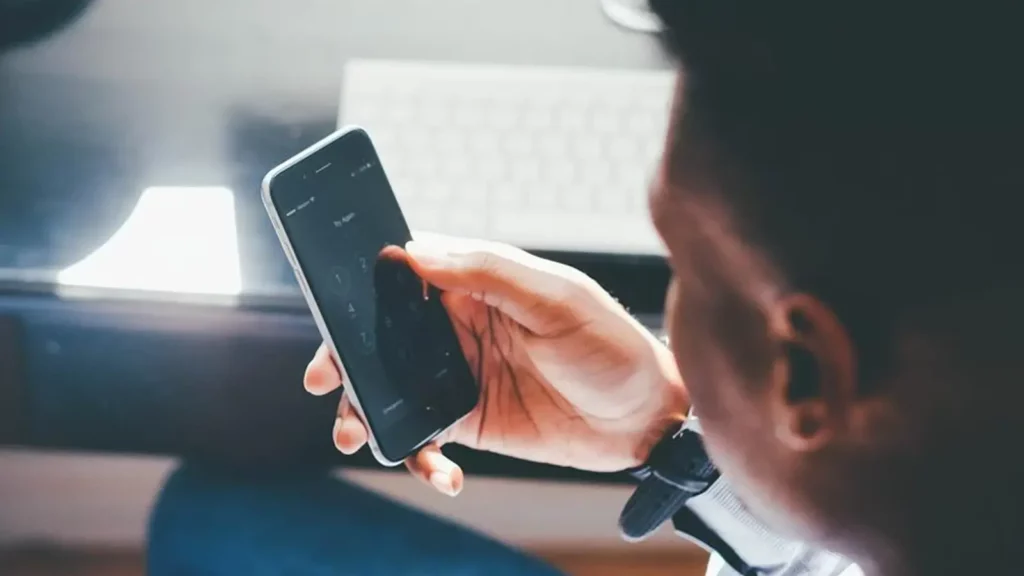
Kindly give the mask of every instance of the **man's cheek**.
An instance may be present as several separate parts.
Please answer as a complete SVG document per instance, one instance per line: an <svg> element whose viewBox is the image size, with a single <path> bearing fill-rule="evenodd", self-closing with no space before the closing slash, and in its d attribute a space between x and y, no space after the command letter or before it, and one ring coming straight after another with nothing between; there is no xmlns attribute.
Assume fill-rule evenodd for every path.
<svg viewBox="0 0 1024 576"><path fill-rule="evenodd" d="M670 340L674 340L678 337L674 332L678 324L677 316L679 309L679 281L674 275L670 281L666 293L664 311L664 329Z"/></svg>
<svg viewBox="0 0 1024 576"><path fill-rule="evenodd" d="M671 313L668 325L670 344L685 384L698 411L702 411L698 405L708 403L713 390L708 389L715 384L707 363L708 343L702 335L705 331L693 321L697 319L694 314L688 314L680 298L675 298L671 300Z"/></svg>
<svg viewBox="0 0 1024 576"><path fill-rule="evenodd" d="M715 389L721 381L721 374L716 374L714 359L716 355L714 343L710 341L708 336L707 319L703 313L706 308L699 302L692 301L694 291L688 291L678 278L674 278L668 289L666 301L666 328L668 332L672 349L695 411L703 420L705 416L726 418L719 396L720 390Z"/></svg>

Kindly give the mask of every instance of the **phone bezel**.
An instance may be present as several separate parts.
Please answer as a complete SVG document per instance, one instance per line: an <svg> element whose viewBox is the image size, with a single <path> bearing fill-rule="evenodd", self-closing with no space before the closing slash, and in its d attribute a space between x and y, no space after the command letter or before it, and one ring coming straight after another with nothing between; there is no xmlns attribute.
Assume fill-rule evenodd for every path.
<svg viewBox="0 0 1024 576"><path fill-rule="evenodd" d="M354 382L345 371L343 358L334 342L315 296L311 289L305 272L302 268L273 198L272 190L275 180L285 172L295 168L325 148L344 138L356 133L362 134L373 149L372 140L366 130L357 125L347 125L317 142L273 169L264 177L261 188L262 201L302 292L320 334L330 351L332 358L346 384L344 392L360 415L368 430L368 444L376 460L382 464L390 467L400 465L404 460L466 416L469 412L442 426L437 426L423 438L409 443L413 446L401 455L387 454L378 439L370 419L366 417L356 389L359 385ZM402 426L404 420L392 425L396 428ZM405 418L421 417L417 414Z"/></svg>

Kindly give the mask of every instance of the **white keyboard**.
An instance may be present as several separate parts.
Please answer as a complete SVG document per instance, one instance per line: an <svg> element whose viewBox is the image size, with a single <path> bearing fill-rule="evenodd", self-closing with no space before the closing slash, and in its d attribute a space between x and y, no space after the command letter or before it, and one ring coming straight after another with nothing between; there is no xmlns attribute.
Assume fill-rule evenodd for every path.
<svg viewBox="0 0 1024 576"><path fill-rule="evenodd" d="M369 132L411 228L453 235L493 239L532 249L662 255L663 249L648 216L646 193L664 141L674 77L670 72L597 70L361 60L346 64L340 124L362 126Z"/></svg>

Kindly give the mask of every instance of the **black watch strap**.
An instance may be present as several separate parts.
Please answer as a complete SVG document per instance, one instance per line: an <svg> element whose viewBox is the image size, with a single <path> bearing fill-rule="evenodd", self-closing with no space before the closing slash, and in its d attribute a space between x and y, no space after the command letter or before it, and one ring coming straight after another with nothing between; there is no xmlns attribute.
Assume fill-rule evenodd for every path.
<svg viewBox="0 0 1024 576"><path fill-rule="evenodd" d="M706 454L696 418L691 417L680 427L666 434L653 449L645 465L632 473L641 481L621 512L619 520L620 532L625 539L635 541L647 537L677 513L689 499L706 491L719 477L719 473Z"/></svg>

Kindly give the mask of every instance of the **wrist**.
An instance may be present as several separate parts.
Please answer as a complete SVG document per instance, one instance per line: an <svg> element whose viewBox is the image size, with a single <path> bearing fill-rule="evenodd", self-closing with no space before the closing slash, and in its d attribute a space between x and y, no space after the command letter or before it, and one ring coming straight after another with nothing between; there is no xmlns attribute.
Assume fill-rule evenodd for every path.
<svg viewBox="0 0 1024 576"><path fill-rule="evenodd" d="M655 383L652 389L651 413L648 418L647 425L635 449L634 456L637 466L643 465L648 459L652 450L666 435L677 430L684 421L690 410L690 400L673 354L665 345L658 343L654 351Z"/></svg>

